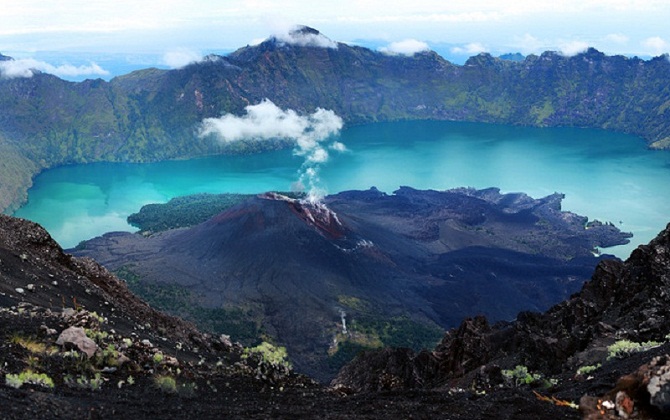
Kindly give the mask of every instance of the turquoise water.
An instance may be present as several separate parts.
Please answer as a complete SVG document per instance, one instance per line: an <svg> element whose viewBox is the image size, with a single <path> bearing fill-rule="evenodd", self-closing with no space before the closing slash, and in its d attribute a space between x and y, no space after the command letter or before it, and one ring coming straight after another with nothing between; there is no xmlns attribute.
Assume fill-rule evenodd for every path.
<svg viewBox="0 0 670 420"><path fill-rule="evenodd" d="M471 123L424 121L375 124L346 128L339 138L348 148L347 152L336 154L322 167L320 174L322 185L331 193L349 189L366 189L373 186L390 193L402 185L423 189L445 189L466 186L479 188L498 187L504 192L524 192L536 198L557 192L566 194L562 208L596 219L612 222L635 235L630 245L604 250L624 258L639 244L649 242L670 220L670 153L647 150L643 141L637 137L597 130L562 128L542 129ZM40 174L29 192L29 202L14 214L41 223L63 247L72 247L82 240L115 230L133 231L125 218L146 203L164 202L176 196L201 192L219 193L226 192L256 193L271 190L288 190L297 177L302 161L288 149L247 156L222 156L147 164L120 164L102 163L55 168Z"/></svg>

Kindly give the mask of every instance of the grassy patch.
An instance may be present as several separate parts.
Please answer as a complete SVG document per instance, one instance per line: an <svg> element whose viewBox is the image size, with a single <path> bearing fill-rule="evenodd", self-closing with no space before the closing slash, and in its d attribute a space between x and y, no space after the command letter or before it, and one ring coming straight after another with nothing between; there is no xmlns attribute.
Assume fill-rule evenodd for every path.
<svg viewBox="0 0 670 420"><path fill-rule="evenodd" d="M641 343L633 342L629 340L619 340L613 344L608 347L608 360L615 358L623 358L628 356L634 353L646 351L657 346L661 345L661 343L654 341L650 341Z"/></svg>
<svg viewBox="0 0 670 420"><path fill-rule="evenodd" d="M263 332L260 321L253 310L233 307L229 308L205 308L199 305L200 298L188 289L182 286L171 284L148 283L135 274L130 266L125 266L118 269L115 274L126 281L130 290L156 308L166 312L186 319L193 322L202 330L217 334L226 334L245 345L255 345L259 343Z"/></svg>
<svg viewBox="0 0 670 420"><path fill-rule="evenodd" d="M203 194L205 193L173 198L168 203L160 204L150 204L143 206L138 213L131 214L128 218L128 222L132 225L139 228L142 232L158 232L176 228L193 226L203 222L215 215L242 202L253 195L243 194Z"/></svg>
<svg viewBox="0 0 670 420"><path fill-rule="evenodd" d="M26 370L18 374L6 374L5 379L5 383L9 386L15 388L19 388L25 384L31 384L36 385L47 388L54 388L54 382L50 377L43 373L37 373L30 370Z"/></svg>
<svg viewBox="0 0 670 420"><path fill-rule="evenodd" d="M436 326L418 322L403 316L390 318L368 315L351 316L348 322L348 334L338 333L336 339L337 344L329 350L327 363L330 369L337 370L354 358L359 352L384 347L406 347L418 351L425 349L432 349L443 338L444 330Z"/></svg>
<svg viewBox="0 0 670 420"><path fill-rule="evenodd" d="M154 386L163 392L168 393L177 393L177 386L175 378L169 375L157 375L153 377Z"/></svg>

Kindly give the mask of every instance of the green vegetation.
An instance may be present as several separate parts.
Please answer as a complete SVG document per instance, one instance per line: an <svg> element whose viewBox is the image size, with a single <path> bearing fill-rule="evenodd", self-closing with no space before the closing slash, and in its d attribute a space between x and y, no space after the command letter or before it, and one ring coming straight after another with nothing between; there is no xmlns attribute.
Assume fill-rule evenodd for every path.
<svg viewBox="0 0 670 420"><path fill-rule="evenodd" d="M158 352L153 355L153 361L155 364L159 364L164 360L164 356L163 353L159 352Z"/></svg>
<svg viewBox="0 0 670 420"><path fill-rule="evenodd" d="M71 375L66 375L63 379L64 384L72 388L88 389L93 391L97 391L101 389L104 382L102 375L98 371L91 377L84 375L73 376Z"/></svg>
<svg viewBox="0 0 670 420"><path fill-rule="evenodd" d="M418 351L425 349L432 349L443 338L444 330L436 325L415 321L405 316L386 318L375 315L373 310L347 317L347 334L337 333L335 339L337 344L329 350L327 362L330 369L337 370L356 356L359 352L384 347L406 347ZM347 297L339 296L338 301L343 304L347 303L349 308L370 308L370 303L354 297Z"/></svg>
<svg viewBox="0 0 670 420"><path fill-rule="evenodd" d="M288 359L288 355L285 347L276 346L268 342L264 341L258 346L251 348L245 348L242 357L252 368L255 373L255 377L264 381L275 382L282 379L292 371L292 366Z"/></svg>
<svg viewBox="0 0 670 420"><path fill-rule="evenodd" d="M163 392L170 393L177 393L177 384L175 378L169 375L156 375L153 380L156 387Z"/></svg>
<svg viewBox="0 0 670 420"><path fill-rule="evenodd" d="M372 348L350 340L338 342L337 347L331 352L329 352L329 356L327 362L328 367L331 371L336 372L353 359L361 352L372 349Z"/></svg>
<svg viewBox="0 0 670 420"><path fill-rule="evenodd" d="M350 309L358 311L364 311L366 312L370 310L368 302L365 301L357 297L344 295L340 295L336 298L338 299L338 303Z"/></svg>
<svg viewBox="0 0 670 420"><path fill-rule="evenodd" d="M73 84L46 74L36 74L30 79L31 89L28 96L21 78L1 80L0 115L0 209L15 209L24 199L32 177L43 169L66 164L104 161L145 162L210 155L220 153L241 154L286 147L292 143L284 140L272 142L244 141L227 144L198 136L198 124L205 118L228 112L240 114L251 98L265 98L276 80L283 80L281 92L272 99L281 108L311 110L320 107L333 110L348 123L417 119L440 119L525 125L590 127L621 131L641 136L658 147L668 147L670 130L669 107L670 91L666 81L670 63L665 56L646 61L635 58L608 57L593 49L570 57L548 52L539 56L531 55L521 62L501 60L484 53L474 57L456 71L455 66L433 53L418 54L412 57L392 57L359 47L340 46L324 59L319 50L271 49L260 45L242 49L226 57L226 66L214 62L204 63L173 71L150 69L115 78L111 81L91 80ZM194 91L202 92L201 99L194 98ZM238 77L242 70L247 77Z"/></svg>
<svg viewBox="0 0 670 420"><path fill-rule="evenodd" d="M369 315L354 317L349 323L349 330L353 333L359 333L371 337L377 337L382 346L397 347L407 347L417 351L426 348L434 348L444 335L444 330L436 325L430 325L412 320L405 316L389 318L382 318Z"/></svg>
<svg viewBox="0 0 670 420"><path fill-rule="evenodd" d="M53 347L47 347L45 343L39 341L33 338L21 336L22 335L15 335L10 338L10 343L21 346L32 354L40 355L41 354L53 354L57 349Z"/></svg>
<svg viewBox="0 0 670 420"><path fill-rule="evenodd" d="M27 190L32 184L32 175L38 171L38 165L28 159L19 151L17 146L10 144L0 134L0 212L4 209L9 213L17 209L20 202L25 201L27 197Z"/></svg>
<svg viewBox="0 0 670 420"><path fill-rule="evenodd" d="M619 340L613 344L608 347L608 360L615 358L623 358L628 356L633 353L642 352L658 346L663 344L655 341L650 341L641 343L633 342L629 340Z"/></svg>
<svg viewBox="0 0 670 420"><path fill-rule="evenodd" d="M193 397L197 391L193 366L169 355L163 348L144 343L137 343L110 330L102 331L99 327L108 321L98 315L81 308L75 315L53 322L68 324L87 325L86 331L89 336L97 337L99 349L90 358L83 352L67 346L49 346L54 337L27 337L18 332L4 334L3 340L10 348L9 358L4 364L3 374L6 386L18 388L28 385L50 389L67 387L76 390L99 391L109 382L115 384L118 389L152 380L154 386L161 391L170 394L177 394L181 397ZM226 356L215 364L203 354L198 363L198 369L247 375L256 371L258 378L272 380L284 377L290 370L285 348L264 344L245 351L242 361L235 350L234 364ZM20 371L16 366L24 365L19 373L7 373L7 370ZM208 380L207 385L216 393L216 388ZM181 349L182 343L177 343L177 348ZM26 313L18 316L34 316Z"/></svg>
<svg viewBox="0 0 670 420"><path fill-rule="evenodd" d="M548 388L557 384L557 379L546 379L542 374L530 372L526 366L522 365L517 365L514 369L502 370L502 375L511 385L516 386L530 385L531 386L540 386L544 388Z"/></svg>
<svg viewBox="0 0 670 420"><path fill-rule="evenodd" d="M525 385L529 385L541 380L542 379L542 375L538 373L530 373L527 367L522 365L517 365L514 369L506 370L502 370L502 374L504 378L508 380L513 382L515 386Z"/></svg>
<svg viewBox="0 0 670 420"><path fill-rule="evenodd" d="M203 222L215 215L242 202L252 196L244 194L198 194L174 198L164 204L150 204L143 206L138 213L131 214L127 219L130 224L140 229L141 232L158 232L175 228L192 226Z"/></svg>
<svg viewBox="0 0 670 420"><path fill-rule="evenodd" d="M602 364L598 363L597 365L588 365L580 367L577 371L576 374L580 376L586 376L594 372L600 368Z"/></svg>
<svg viewBox="0 0 670 420"><path fill-rule="evenodd" d="M54 382L50 377L43 373L37 373L30 370L26 370L18 374L6 374L5 379L6 385L15 388L19 388L25 384L31 384L36 385L47 388L54 388Z"/></svg>
<svg viewBox="0 0 670 420"><path fill-rule="evenodd" d="M199 305L200 298L188 289L178 285L170 284L148 283L135 274L130 266L124 266L114 272L118 277L126 281L130 290L156 308L194 322L200 329L217 334L225 334L231 336L234 340L246 345L254 345L259 343L262 333L261 322L253 309L235 308L205 308Z"/></svg>
<svg viewBox="0 0 670 420"><path fill-rule="evenodd" d="M288 355L285 347L275 346L268 342L263 342L254 348L244 348L243 358L247 358L253 355L258 355L263 363L266 363L276 367L282 366L287 368L291 368L291 364L288 360Z"/></svg>

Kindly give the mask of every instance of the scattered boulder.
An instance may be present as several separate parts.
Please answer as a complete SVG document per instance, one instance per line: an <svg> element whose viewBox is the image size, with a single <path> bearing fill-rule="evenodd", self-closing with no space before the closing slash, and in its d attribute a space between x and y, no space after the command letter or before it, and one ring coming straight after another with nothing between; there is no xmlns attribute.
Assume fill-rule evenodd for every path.
<svg viewBox="0 0 670 420"><path fill-rule="evenodd" d="M670 415L670 363L669 356L658 357L652 360L649 365L651 370L646 388L650 396L650 403L666 415Z"/></svg>
<svg viewBox="0 0 670 420"><path fill-rule="evenodd" d="M98 347L96 343L86 335L84 328L78 327L69 327L60 334L56 342L57 345L67 348L74 348L86 354L88 358L92 357L95 353Z"/></svg>
<svg viewBox="0 0 670 420"><path fill-rule="evenodd" d="M654 357L650 362L639 367L635 372L622 376L618 379L615 387L601 397L585 396L580 399L580 408L584 418L588 420L618 418L637 419L666 418L670 417L670 356L666 355Z"/></svg>
<svg viewBox="0 0 670 420"><path fill-rule="evenodd" d="M46 324L45 326L44 324L40 326L40 330L42 331L47 335L54 335L58 332L55 329L51 328L49 328Z"/></svg>

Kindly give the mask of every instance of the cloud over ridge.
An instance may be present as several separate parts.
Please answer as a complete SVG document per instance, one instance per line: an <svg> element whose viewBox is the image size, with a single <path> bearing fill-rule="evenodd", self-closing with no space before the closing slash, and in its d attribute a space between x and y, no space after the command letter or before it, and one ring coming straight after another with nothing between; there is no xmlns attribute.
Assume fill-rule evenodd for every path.
<svg viewBox="0 0 670 420"><path fill-rule="evenodd" d="M391 43L385 47L378 48L380 52L391 55L399 55L412 56L417 53L427 51L431 50L430 49L427 43L414 39L407 39L400 41Z"/></svg>
<svg viewBox="0 0 670 420"><path fill-rule="evenodd" d="M202 55L196 52L189 49L183 48L179 48L172 50L165 53L162 58L162 63L166 65L171 68L176 69L181 68L189 64L198 62L203 60Z"/></svg>
<svg viewBox="0 0 670 420"><path fill-rule="evenodd" d="M33 59L11 59L13 60L0 61L0 77L5 78L29 78L33 76L35 71L39 71L61 77L74 77L90 75L95 76L104 76L109 75L109 72L93 62L88 65L75 66L70 64L55 66L46 62Z"/></svg>
<svg viewBox="0 0 670 420"><path fill-rule="evenodd" d="M278 31L274 36L275 39L281 42L291 45L322 48L330 48L337 49L338 47L337 43L314 29L304 26L298 25L291 28Z"/></svg>

